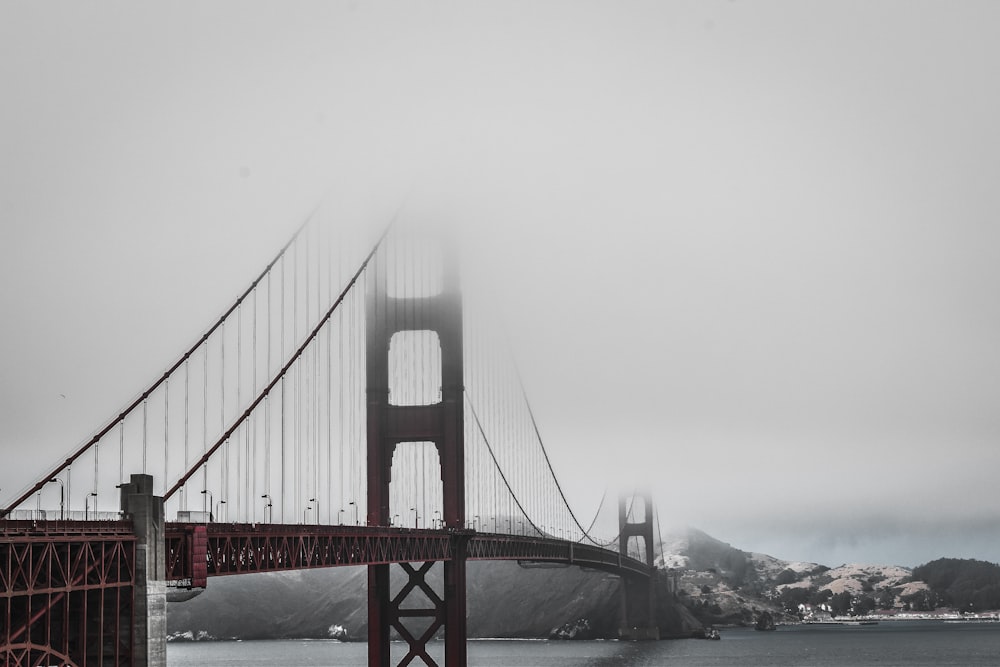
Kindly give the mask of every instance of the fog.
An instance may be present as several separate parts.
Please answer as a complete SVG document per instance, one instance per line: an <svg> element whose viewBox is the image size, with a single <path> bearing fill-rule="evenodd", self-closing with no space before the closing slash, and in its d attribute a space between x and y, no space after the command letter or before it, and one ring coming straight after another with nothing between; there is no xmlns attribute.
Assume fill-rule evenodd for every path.
<svg viewBox="0 0 1000 667"><path fill-rule="evenodd" d="M1000 433L1000 225L999 45L995 37L1000 6L990 2L736 2L262 3L0 3L0 313L0 500L7 500L105 422L177 357L242 290L317 205L346 220L382 225L390 218L447 219L461 225L473 280L485 281L516 352L529 398L568 495L583 516L592 513L605 487L651 486L663 526L695 526L740 548L832 565L850 561L915 565L940 556L1000 559L1000 512L995 493Z"/></svg>

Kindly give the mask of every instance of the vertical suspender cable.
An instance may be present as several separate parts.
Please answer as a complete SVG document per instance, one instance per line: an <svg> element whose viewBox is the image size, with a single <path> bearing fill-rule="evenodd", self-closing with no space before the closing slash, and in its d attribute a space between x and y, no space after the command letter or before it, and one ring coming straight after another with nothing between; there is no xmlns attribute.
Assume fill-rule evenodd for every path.
<svg viewBox="0 0 1000 667"><path fill-rule="evenodd" d="M242 343L242 331L243 327L242 304L237 309L236 315L237 335L236 372L236 407L239 411L242 407L241 397L242 371L243 362ZM238 445L242 442L242 438L237 438L236 459L237 457L236 472L236 496L235 500L236 508L236 516L239 517L241 510L241 496L242 478L241 474L243 466L243 463L240 449Z"/></svg>
<svg viewBox="0 0 1000 667"><path fill-rule="evenodd" d="M96 514L96 508L98 484L99 458L99 442L95 443L94 452L94 479L93 492L95 500L95 516Z"/></svg>
<svg viewBox="0 0 1000 667"><path fill-rule="evenodd" d="M285 429L286 385L286 380L283 376L281 380L279 435L280 458L281 508L281 522L286 523L285 515L287 502L286 483L286 452ZM279 358L284 359L285 350L286 308L286 278L285 269L286 262L283 257L281 268L280 326L280 339Z"/></svg>
<svg viewBox="0 0 1000 667"><path fill-rule="evenodd" d="M124 438L125 420L124 417L120 420L119 435L119 483L122 484L125 482L124 477Z"/></svg>
<svg viewBox="0 0 1000 667"><path fill-rule="evenodd" d="M187 358L184 363L184 434L183 443L184 451L183 468L187 470L189 459L189 403L190 381L190 370L189 361ZM187 511L188 509L188 493L185 486L181 500L181 509Z"/></svg>
<svg viewBox="0 0 1000 667"><path fill-rule="evenodd" d="M147 471L147 399L143 399L143 416L142 439L142 471L145 475Z"/></svg>
<svg viewBox="0 0 1000 667"><path fill-rule="evenodd" d="M204 453L207 453L208 447L208 414L209 392L209 346L207 341L203 349L204 353L203 386L203 406L202 415L203 447ZM208 490L208 469L207 462L203 470L203 491ZM204 498L203 511L211 511L204 509L207 505L207 493Z"/></svg>
<svg viewBox="0 0 1000 667"><path fill-rule="evenodd" d="M293 476L292 481L292 494L293 498L292 507L295 513L295 517L299 517L299 503L300 495L299 480L300 476L299 459L299 452L301 441L299 430L300 424L300 409L301 405L299 389L299 364L297 360L292 370L293 418L292 430L294 435L292 447ZM292 311L292 328L293 346L298 344L298 309L299 293L298 286L299 262L298 257L300 244L296 243L293 252Z"/></svg>
<svg viewBox="0 0 1000 667"><path fill-rule="evenodd" d="M247 446L253 452L248 454L248 462L250 471L248 477L248 485L247 490L250 516L252 521L256 521L257 471L257 439L258 433L257 422L255 418L251 432L252 444ZM252 305L252 320L253 324L252 333L252 393L256 394L258 390L257 376L258 350L257 342L258 336L258 291L255 289ZM264 410L266 415L267 403L265 399Z"/></svg>
<svg viewBox="0 0 1000 667"><path fill-rule="evenodd" d="M163 459L164 469L162 477L162 485L164 490L168 487L169 461L169 379L164 382L164 452Z"/></svg>
<svg viewBox="0 0 1000 667"><path fill-rule="evenodd" d="M265 401L265 438L264 445L265 449L264 462L264 491L270 498L270 475L271 469L270 446L271 427L269 397ZM268 273L267 284L267 304L266 327L266 376L271 374L271 349L272 345L271 334L271 323L273 318L271 293L272 289L271 273ZM268 500L269 505L273 504L273 500ZM268 509L273 512L273 506Z"/></svg>

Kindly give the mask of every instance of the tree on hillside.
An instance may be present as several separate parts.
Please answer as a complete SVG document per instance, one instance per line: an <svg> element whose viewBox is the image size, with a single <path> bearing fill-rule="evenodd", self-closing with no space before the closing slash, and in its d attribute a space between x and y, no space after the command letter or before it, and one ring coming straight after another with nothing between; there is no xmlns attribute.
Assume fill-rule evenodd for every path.
<svg viewBox="0 0 1000 667"><path fill-rule="evenodd" d="M942 602L937 594L930 589L925 591L919 591L901 598L904 603L904 609L921 612L935 610Z"/></svg>
<svg viewBox="0 0 1000 667"><path fill-rule="evenodd" d="M891 589L885 588L880 591L877 599L877 603L879 608L884 610L888 610L893 608L895 604L895 592Z"/></svg>
<svg viewBox="0 0 1000 667"><path fill-rule="evenodd" d="M970 559L954 559L942 558L917 567L913 571L914 579L924 581L937 597L937 601L963 611L977 611L1000 608L1000 568L997 564Z"/></svg>
<svg viewBox="0 0 1000 667"><path fill-rule="evenodd" d="M833 594L829 589L818 589L811 592L808 602L814 606L818 606L829 601Z"/></svg>
<svg viewBox="0 0 1000 667"><path fill-rule="evenodd" d="M859 615L861 616L869 614L876 608L876 602L874 598L867 595L862 595L854 601L851 610L852 615Z"/></svg>
<svg viewBox="0 0 1000 667"><path fill-rule="evenodd" d="M796 587L782 589L780 597L781 604L786 611L793 612L797 612L799 605L807 603L811 592L808 588Z"/></svg>
<svg viewBox="0 0 1000 667"><path fill-rule="evenodd" d="M852 610L852 597L849 591L843 591L832 596L829 603L831 607L832 614L836 616L841 616L846 615Z"/></svg>
<svg viewBox="0 0 1000 667"><path fill-rule="evenodd" d="M774 581L775 585L784 585L792 583L798 580L798 575L792 570L787 568L783 570L776 576Z"/></svg>

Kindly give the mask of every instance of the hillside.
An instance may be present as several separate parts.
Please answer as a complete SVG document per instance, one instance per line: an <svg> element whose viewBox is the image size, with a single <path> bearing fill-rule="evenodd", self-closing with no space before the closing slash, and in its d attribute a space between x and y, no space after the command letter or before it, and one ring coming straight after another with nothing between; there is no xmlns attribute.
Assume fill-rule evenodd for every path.
<svg viewBox="0 0 1000 667"><path fill-rule="evenodd" d="M657 562L663 567L671 568L679 600L704 624L751 624L766 610L780 622L797 622L801 620L827 620L833 616L919 614L939 612L972 612L1000 609L1000 566L980 561L941 559L913 569L891 565L845 564L832 568L816 563L782 560L769 555L742 551L695 529L687 529L664 538L664 549Z"/></svg>
<svg viewBox="0 0 1000 667"><path fill-rule="evenodd" d="M845 615L923 613L951 605L967 612L1000 607L1000 566L989 563L943 559L913 569L884 565L844 564L834 568L815 563L783 560L767 554L746 552L693 528L664 536L662 552L657 557L665 588L674 591L676 603L667 595L660 611L661 633L671 636L689 636L702 625L751 625L766 611L780 624ZM189 601L168 605L168 631L175 636L228 638L335 637L359 641L367 635L367 568L336 568L211 579L206 591ZM473 562L468 563L468 630L471 637L548 637L560 628L586 619L587 637L616 637L620 613L619 579L608 574L571 567L522 567L512 562ZM440 566L430 576L433 586L440 587Z"/></svg>
<svg viewBox="0 0 1000 667"><path fill-rule="evenodd" d="M937 603L965 611L977 612L987 610L1000 609L1000 568L997 564L976 560L943 558L925 564L914 569L913 576L925 582Z"/></svg>
<svg viewBox="0 0 1000 667"><path fill-rule="evenodd" d="M208 588L192 600L168 604L168 632L173 636L256 639L294 637L335 637L357 641L367 636L367 568L359 567L226 577L210 580ZM585 618L590 629L586 636L617 637L620 608L618 577L575 567L522 567L510 561L468 563L468 633L473 637L547 638L558 628ZM664 626L670 634L689 634L700 626L689 614L672 606L664 611ZM435 567L428 579L437 590L440 586L440 567ZM394 590L402 586L401 580L393 580Z"/></svg>

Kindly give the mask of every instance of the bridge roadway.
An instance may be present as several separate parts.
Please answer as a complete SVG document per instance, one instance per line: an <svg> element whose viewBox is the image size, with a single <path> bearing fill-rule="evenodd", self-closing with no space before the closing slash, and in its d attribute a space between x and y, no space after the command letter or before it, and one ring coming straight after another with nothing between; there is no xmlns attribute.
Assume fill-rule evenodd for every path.
<svg viewBox="0 0 1000 667"><path fill-rule="evenodd" d="M547 537L487 533L470 530L443 530L333 525L208 523L167 523L165 529L166 580L196 587L204 586L208 577L262 572L344 566L452 560L458 543L465 542L468 560L512 560L569 564L648 579L652 570L643 562L601 547Z"/></svg>

